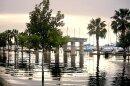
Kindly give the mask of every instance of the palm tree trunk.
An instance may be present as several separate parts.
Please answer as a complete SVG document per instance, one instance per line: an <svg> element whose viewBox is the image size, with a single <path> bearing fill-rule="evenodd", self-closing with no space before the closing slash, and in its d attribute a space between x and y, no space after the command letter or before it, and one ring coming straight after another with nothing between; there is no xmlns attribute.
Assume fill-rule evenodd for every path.
<svg viewBox="0 0 130 86"><path fill-rule="evenodd" d="M101 56L100 55L99 44L99 38L100 37L96 36L96 40L97 52L97 57Z"/></svg>
<svg viewBox="0 0 130 86"><path fill-rule="evenodd" d="M6 62L5 66L7 67L7 58L5 54L5 47L3 45L3 58L5 58L5 64Z"/></svg>
<svg viewBox="0 0 130 86"><path fill-rule="evenodd" d="M42 86L44 86L44 50L43 48L42 55Z"/></svg>
<svg viewBox="0 0 130 86"><path fill-rule="evenodd" d="M3 58L4 56L4 46L3 48Z"/></svg>
<svg viewBox="0 0 130 86"><path fill-rule="evenodd" d="M17 66L17 61L16 57L17 55L16 54L17 50L15 45L15 52L14 50L15 54L15 67L14 67L16 70Z"/></svg>
<svg viewBox="0 0 130 86"><path fill-rule="evenodd" d="M39 50L37 48L35 51L35 57L36 55L35 59L35 63L38 64L39 64Z"/></svg>
<svg viewBox="0 0 130 86"><path fill-rule="evenodd" d="M126 58L126 48L124 48L123 57L125 60Z"/></svg>
<svg viewBox="0 0 130 86"><path fill-rule="evenodd" d="M29 47L29 72L31 69L31 52Z"/></svg>
<svg viewBox="0 0 130 86"><path fill-rule="evenodd" d="M125 81L125 76L124 78L125 74L126 64L126 58L124 58L123 65L122 75L121 82L122 80L121 86L126 86L124 85Z"/></svg>
<svg viewBox="0 0 130 86"><path fill-rule="evenodd" d="M8 68L9 66L9 59L10 61L9 56L9 51L10 53L9 47L9 43L8 45Z"/></svg>
<svg viewBox="0 0 130 86"><path fill-rule="evenodd" d="M128 48L128 63L129 61L129 46Z"/></svg>
<svg viewBox="0 0 130 86"><path fill-rule="evenodd" d="M23 65L23 45L21 51L22 63L22 67Z"/></svg>
<svg viewBox="0 0 130 86"><path fill-rule="evenodd" d="M47 55L47 50L45 50L44 53L44 63L47 63L47 58L48 60Z"/></svg>
<svg viewBox="0 0 130 86"><path fill-rule="evenodd" d="M96 74L96 82L97 86L100 86L99 77L99 62L100 58L98 54L97 63L96 71L97 69Z"/></svg>
<svg viewBox="0 0 130 86"><path fill-rule="evenodd" d="M16 37L15 38L15 68L14 66L15 70L17 68L17 64L18 54L17 53L18 49Z"/></svg>

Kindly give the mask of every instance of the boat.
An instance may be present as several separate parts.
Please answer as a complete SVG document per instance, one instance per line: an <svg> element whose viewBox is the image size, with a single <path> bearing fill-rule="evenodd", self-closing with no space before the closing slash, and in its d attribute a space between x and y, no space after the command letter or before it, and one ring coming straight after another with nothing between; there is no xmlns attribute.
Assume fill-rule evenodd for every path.
<svg viewBox="0 0 130 86"><path fill-rule="evenodd" d="M84 51L89 52L95 51L96 49L97 48L93 45L89 44L85 44L84 47Z"/></svg>

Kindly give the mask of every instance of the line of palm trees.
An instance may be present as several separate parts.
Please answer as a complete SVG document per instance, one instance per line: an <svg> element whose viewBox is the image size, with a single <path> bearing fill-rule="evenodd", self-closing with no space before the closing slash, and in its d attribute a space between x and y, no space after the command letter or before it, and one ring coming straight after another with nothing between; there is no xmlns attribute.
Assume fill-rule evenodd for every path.
<svg viewBox="0 0 130 86"><path fill-rule="evenodd" d="M120 9L117 11L116 9L114 16L111 17L113 20L111 24L111 28L116 35L118 40L117 44L124 49L124 53L123 56L126 57L126 50L130 45L130 10L128 9ZM96 18L98 19L92 19L88 25L87 29L90 31L88 32L90 36L92 35L96 35L96 39L97 53L98 58L100 54L99 45L99 38L105 38L107 31L105 27L106 27L105 21L102 21L101 18Z"/></svg>
<svg viewBox="0 0 130 86"><path fill-rule="evenodd" d="M3 57L5 53L5 48L7 44L8 47L8 62L7 66L9 66L9 58L10 46L14 45L13 44L12 40L14 37L15 41L17 37L16 36L18 33L19 32L15 29L11 30L7 30L1 33L0 34L0 45L1 51L3 47ZM16 40L14 44L16 45L17 41Z"/></svg>
<svg viewBox="0 0 130 86"><path fill-rule="evenodd" d="M33 48L33 49L38 50L40 47L39 42L40 44L40 38L35 34L31 34L31 36L28 30L25 30L25 32L19 33L18 30L14 29L12 30L7 30L1 33L0 34L0 47L3 47L3 52L5 52L4 50L4 46L5 48L7 44L8 46L8 56L10 51L9 45L10 46L15 45L15 62L16 60L16 55L17 49L17 45L20 45L22 49L21 48L22 63L23 61L23 47L27 47L29 50ZM130 13L129 9L119 9L119 11L115 11L115 15L112 17L111 17L113 20L111 24L111 27L113 31L117 36L119 40L118 43L122 48L123 46L124 52L124 56L126 56L126 47L127 49L130 45ZM98 55L100 55L99 46L99 37L104 38L105 38L107 31L105 27L106 27L105 21L102 21L101 18L96 18L98 19L92 19L88 25L87 29L89 30L89 35L96 35L97 54ZM8 57L8 67L9 65L9 55ZM14 42L14 43L12 42L13 40ZM29 55L30 57L30 54ZM15 67L16 69L16 66Z"/></svg>
<svg viewBox="0 0 130 86"><path fill-rule="evenodd" d="M3 42L2 41L1 45L1 47L6 47L7 44L11 43L10 41L12 38L13 36L15 42L14 43L16 46L19 45L21 46L21 50L22 62L23 65L23 48L25 47L29 49L29 69L30 67L30 57L31 57L30 53L30 49L38 50L39 48L42 49L42 86L44 86L44 62L43 64L44 58L44 53L47 51L58 50L61 46L62 48L63 44L67 43L69 37L67 36L63 36L63 34L59 28L57 27L61 27L65 24L64 23L62 19L64 19L64 14L61 13L61 11L58 11L57 14L52 16L52 9L49 8L50 2L49 4L49 0L43 0L41 3L35 6L34 10L29 13L30 22L28 23L26 23L28 29L21 33L15 33L14 37L13 35L12 37L12 31L9 30L2 33L1 33L0 37ZM3 43L5 44L3 46L2 44ZM15 49L16 51L17 53L17 49ZM16 56L15 59L16 60ZM15 62L16 65L16 61Z"/></svg>
<svg viewBox="0 0 130 86"><path fill-rule="evenodd" d="M115 33L118 40L117 45L123 48L124 49L123 58L124 56L123 74L122 72L123 79L121 76L121 81L124 82L124 77L125 73L124 71L125 69L126 55L127 57L126 52L127 47L129 51L130 41L130 10L128 9L120 9L117 11L116 9L114 16L111 17L113 20L111 24L111 28L113 31L113 33ZM90 31L88 32L90 36L92 35L96 35L96 39L97 53L97 67L96 78L97 76L95 84L99 86L106 83L102 82L106 80L104 79L101 83L102 78L100 77L99 76L99 63L100 57L99 42L99 37L104 38L105 38L107 31L105 27L106 27L105 21L102 21L101 18L96 18L98 19L92 19L88 25L87 29ZM114 85L121 83L119 84L123 85L128 83L124 83L116 82L115 81ZM129 61L129 57L128 55L128 59ZM117 81L119 80L114 80Z"/></svg>
<svg viewBox="0 0 130 86"><path fill-rule="evenodd" d="M5 52L5 48L7 44L8 46L8 56L10 52L10 46L15 45L15 57L14 55L15 61L15 68L17 68L17 56L18 46L21 46L21 50L22 62L23 65L23 49L24 47L28 48L29 56L29 70L30 68L30 57L31 59L30 49L33 49L37 51L38 49L42 49L43 55L44 56L44 52L49 50L56 50L59 48L68 41L68 37L64 37L63 38L62 33L57 27L63 26L64 24L62 20L64 17L64 16L59 10L54 18L53 16L52 18L52 10L49 9L49 0L43 0L43 2L36 6L34 10L35 11L30 12L30 23L27 23L27 27L28 29L21 33L17 32L19 31L15 29L11 30L7 30L1 33L0 34L0 47L3 47L3 53ZM126 57L126 48L130 46L130 13L129 9L119 9L119 11L115 11L115 13L113 17L111 17L113 20L111 24L112 29L113 31L117 36L119 40L119 44L124 50L124 57ZM104 38L105 38L107 31L105 27L106 27L105 21L102 21L101 18L96 18L98 19L92 19L88 25L87 29L89 30L89 35L96 35L97 53L97 57L100 57L99 42L99 37ZM44 86L44 79L43 64L44 58L43 56L42 59L42 86ZM7 66L9 66L9 55L8 58L8 62ZM36 64L38 62L37 60Z"/></svg>
<svg viewBox="0 0 130 86"><path fill-rule="evenodd" d="M30 54L30 49L38 50L40 48L39 45L40 40L38 36L34 35L29 36L31 35L29 35L25 32L19 33L18 30L15 29L11 30L7 30L1 33L0 34L0 45L1 51L3 47L3 57L5 53L5 49L7 50L8 52L7 57L8 61L6 66L9 66L10 65L9 60L10 60L9 58L9 54L11 50L12 44L14 47L14 54L15 52L14 57L14 67L16 70L17 66L17 61L18 57L17 54L18 50L18 46L21 46L21 50L22 62L23 65L23 48L26 47L29 49L28 53L29 51L29 70L30 68L30 59L31 55ZM8 48L6 49L5 47L6 47ZM35 62L38 63L38 62L39 61Z"/></svg>

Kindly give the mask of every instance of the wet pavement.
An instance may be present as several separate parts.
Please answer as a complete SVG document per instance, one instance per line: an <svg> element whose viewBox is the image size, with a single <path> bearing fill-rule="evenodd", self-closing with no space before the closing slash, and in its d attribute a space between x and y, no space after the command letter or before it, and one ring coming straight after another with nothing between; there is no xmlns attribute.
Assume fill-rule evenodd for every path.
<svg viewBox="0 0 130 86"><path fill-rule="evenodd" d="M97 56L95 55L94 55L90 57L89 54L85 53L84 60L83 68L80 68L79 65L79 57L77 54L76 59L76 65L73 69L70 65L70 57L68 57L68 67L57 67L54 63L51 67L45 66L44 69L45 70L44 75L45 86L130 86L130 62L129 64L128 60L124 60L122 56L111 56L111 55L107 58L106 58L102 55L101 55L99 60L97 60ZM11 83L12 86L41 86L41 72L40 68L39 70L35 70L32 77L27 77L11 76L11 74L2 74L1 72L2 77L10 83ZM63 57L60 58L60 63L64 62L63 61ZM52 58L52 63L54 59L55 58ZM28 79L31 78L33 79Z"/></svg>

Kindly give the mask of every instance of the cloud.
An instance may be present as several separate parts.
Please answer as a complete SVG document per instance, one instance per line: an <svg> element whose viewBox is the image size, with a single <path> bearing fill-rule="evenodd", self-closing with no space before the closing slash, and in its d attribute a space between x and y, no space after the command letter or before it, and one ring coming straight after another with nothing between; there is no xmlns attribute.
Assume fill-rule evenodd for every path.
<svg viewBox="0 0 130 86"><path fill-rule="evenodd" d="M130 5L130 0L50 0L50 8L53 9L54 12L56 12L60 10L64 15L65 13L65 20L64 18L65 24L65 25L62 30L64 33L65 35L66 33L66 29L68 26L69 30L69 35L74 36L74 27L77 35L75 36L79 36L79 27L81 31L81 37L87 37L87 31L86 29L87 25L92 18L95 18L100 17L107 22L105 23L110 25L111 19L110 21L110 17L114 15L114 11L119 9L120 8L126 8L130 9L129 3ZM35 5L40 3L43 0L1 0L0 3L0 26L1 30L0 32L3 31L7 29L17 29L20 31L24 31L26 28L26 24L29 20L28 14L34 9ZM112 41L114 41L113 39Z"/></svg>
<svg viewBox="0 0 130 86"><path fill-rule="evenodd" d="M23 13L21 14L26 13L27 13L31 11L31 9L32 11L35 5L36 4L37 4L43 0L1 0L0 3L0 7L1 5L0 9L0 13L4 13L2 14L6 13L4 14L10 13L8 14L13 13Z"/></svg>
<svg viewBox="0 0 130 86"><path fill-rule="evenodd" d="M71 14L84 15L91 16L89 15L98 16L108 16L112 15L114 10L118 10L120 8L126 8L130 9L129 2L130 4L130 0L50 0L50 8L51 8L55 11L61 10L59 11L61 11L65 14ZM1 0L0 3L0 13L28 13L33 10L35 5L41 2L43 0Z"/></svg>

